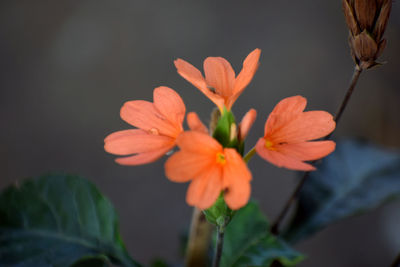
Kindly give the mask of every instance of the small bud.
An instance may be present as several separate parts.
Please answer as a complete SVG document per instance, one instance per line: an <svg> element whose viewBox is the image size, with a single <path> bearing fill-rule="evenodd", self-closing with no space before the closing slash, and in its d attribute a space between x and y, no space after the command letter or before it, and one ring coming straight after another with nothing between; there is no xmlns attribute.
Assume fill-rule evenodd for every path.
<svg viewBox="0 0 400 267"><path fill-rule="evenodd" d="M231 141L235 141L233 140L237 139L238 135L238 132L237 127L235 123L232 123L230 127L230 135L229 140Z"/></svg>
<svg viewBox="0 0 400 267"><path fill-rule="evenodd" d="M392 3L391 0L342 0L344 14L349 30L349 41L352 55L355 62L360 69L368 69L380 63L376 62L377 58L381 55L386 45L386 40L382 39L389 17Z"/></svg>
<svg viewBox="0 0 400 267"><path fill-rule="evenodd" d="M256 118L257 114L256 110L254 109L250 109L245 115L239 125L239 130L238 139L243 142L247 135Z"/></svg>
<svg viewBox="0 0 400 267"><path fill-rule="evenodd" d="M215 130L219 120L221 116L221 113L219 109L217 108L216 108L212 111L211 116L211 121L210 119L209 129L212 134Z"/></svg>
<svg viewBox="0 0 400 267"><path fill-rule="evenodd" d="M223 195L223 193L222 192L214 204L209 208L203 211L208 222L210 222L210 223L221 227L225 227L230 221L231 220L233 215L233 211L226 205Z"/></svg>
<svg viewBox="0 0 400 267"><path fill-rule="evenodd" d="M217 122L214 130L212 134L213 137L224 147L236 148L239 152L238 144L239 146L237 138L238 134L238 129L233 113L224 109ZM213 119L219 117L213 115L212 117ZM209 128L212 129L212 127Z"/></svg>

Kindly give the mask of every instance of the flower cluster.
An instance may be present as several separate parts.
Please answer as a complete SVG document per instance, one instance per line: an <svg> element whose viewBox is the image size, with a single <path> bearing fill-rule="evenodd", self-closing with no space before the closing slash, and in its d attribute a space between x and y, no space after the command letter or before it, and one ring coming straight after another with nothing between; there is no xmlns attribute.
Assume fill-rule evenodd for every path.
<svg viewBox="0 0 400 267"><path fill-rule="evenodd" d="M237 76L227 59L219 57L208 57L204 62L204 75L188 62L178 58L174 63L179 74L196 87L219 108L219 119L213 132L209 132L207 128L200 120L196 113L191 112L186 115L186 120L190 130L184 131L183 125L186 109L184 102L174 90L167 87L159 87L154 90L152 102L138 100L125 102L121 110L121 118L131 125L137 128L115 132L105 138L105 150L110 153L123 156L116 159L117 163L124 165L136 165L154 162L178 145L179 150L170 156L165 164L165 172L168 179L175 182L191 182L187 192L186 200L188 204L204 210L210 208L219 196L223 196L228 208L235 210L244 206L250 199L252 175L246 163L254 151L261 157L272 164L294 170L303 170L308 171L316 169L306 161L315 160L326 156L335 149L335 143L331 141L310 141L326 136L334 130L335 123L331 115L324 111L304 111L306 104L306 98L299 96L288 97L279 102L269 116L265 124L265 132L247 156L243 157L244 140L256 118L256 111L250 108L238 126L231 111L234 103L252 79L259 65L261 49L254 49L243 62L243 68Z"/></svg>

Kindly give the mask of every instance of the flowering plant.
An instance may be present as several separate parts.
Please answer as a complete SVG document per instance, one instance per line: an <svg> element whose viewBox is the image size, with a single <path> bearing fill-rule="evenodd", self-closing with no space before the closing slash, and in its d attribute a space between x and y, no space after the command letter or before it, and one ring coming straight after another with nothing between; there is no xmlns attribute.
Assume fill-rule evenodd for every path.
<svg viewBox="0 0 400 267"><path fill-rule="evenodd" d="M241 123L237 124L231 109L235 101L250 82L259 64L260 49L256 49L245 59L242 70L236 78L230 63L222 58L209 57L204 61L205 77L194 67L180 58L174 62L179 74L194 85L212 101L217 105L216 126L209 135L206 127L199 119L196 113L189 113L187 119L190 131L183 131L183 122L186 108L180 96L173 90L167 87L159 87L154 90L154 103L143 101L129 101L121 108L121 118L140 129L125 130L113 133L105 139L105 150L116 155L135 155L116 159L117 163L125 165L133 165L149 163L159 158L176 145L181 149L169 158L165 165L166 176L173 182L186 182L191 180L186 199L188 204L203 210L211 208L219 196L223 196L228 207L234 211L246 205L250 197L252 175L246 164L256 151L262 158L278 166L294 170L316 170L313 166L302 161L317 160L333 152L336 144L332 141L309 141L326 136L334 130L335 122L329 113L322 111L312 111L304 112L306 105L306 99L300 96L289 97L279 102L266 121L264 136L260 138L256 145L247 155L243 156L245 139L256 117L256 112L253 108L246 114Z"/></svg>
<svg viewBox="0 0 400 267"><path fill-rule="evenodd" d="M114 156L117 164L128 166L150 164L165 157L164 172L169 181L188 184L186 196L177 196L193 208L193 216L188 236L184 243L185 251L184 265L189 267L202 266L295 266L306 258L292 247L296 241L304 239L333 222L379 205L387 200L399 195L400 153L353 141L337 142L330 139L340 120L362 72L380 65L377 61L386 46L386 41L383 37L391 9L391 0L342 0L343 8L349 32L350 50L355 64L354 73L345 96L334 116L324 110L307 110L307 99L300 95L288 96L269 108L270 114L260 114L252 106L239 121L234 114L235 103L239 97L252 87L251 82L263 62L260 49L254 49L244 58L242 69L236 74L230 63L222 57L206 57L203 66L204 73L183 59L178 59L173 62L178 74L217 106L210 113L210 123L208 127L202 122L198 114L185 105L181 92L164 85L153 89L153 100L131 100L122 105L120 116L131 128L110 133L104 140L104 150ZM0 266L102 266L114 264L124 266L142 266L132 259L120 237L117 215L110 202L88 181L78 176L63 174L50 174L7 188L0 196ZM264 179L253 174L255 166L247 164L256 155L264 162L292 171L301 171L304 175L271 225L252 195L255 179ZM256 122L264 125L264 131L257 133L258 139L253 143L247 138L252 127ZM294 203L298 203L291 220L283 225L284 220ZM152 266L169 266L163 261L156 261ZM391 266L399 266L400 257L397 257ZM214 252L210 255L210 246Z"/></svg>

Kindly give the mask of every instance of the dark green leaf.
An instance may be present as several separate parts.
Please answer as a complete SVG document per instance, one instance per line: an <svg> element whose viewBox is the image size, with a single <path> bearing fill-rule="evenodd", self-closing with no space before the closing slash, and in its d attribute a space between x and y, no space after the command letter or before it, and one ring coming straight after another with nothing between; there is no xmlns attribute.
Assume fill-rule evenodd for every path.
<svg viewBox="0 0 400 267"><path fill-rule="evenodd" d="M168 263L164 260L162 259L156 259L152 261L150 265L152 267L169 267Z"/></svg>
<svg viewBox="0 0 400 267"><path fill-rule="evenodd" d="M79 266L86 262L88 266L105 266L108 260L124 266L140 266L130 258L119 235L117 214L109 201L88 181L80 177L60 174L43 176L37 179L30 179L19 185L11 186L4 190L0 196L0 266L35 266L69 266L75 263Z"/></svg>
<svg viewBox="0 0 400 267"><path fill-rule="evenodd" d="M300 194L298 208L294 217L286 232L285 237L290 241L294 242L310 235L331 223L346 217L373 209L389 199L400 196L400 154L394 151L390 151L370 144L358 141L345 141L338 144L335 152L331 155L322 161L322 164L318 165L318 171L312 172L305 184Z"/></svg>
<svg viewBox="0 0 400 267"><path fill-rule="evenodd" d="M243 208L238 211L226 228L225 233L225 237L222 257L221 262L221 267L242 266L261 266L269 267L274 260L278 261L284 266L293 266L302 260L303 256L291 248L282 240L269 233L269 224L267 220L260 210L256 203L250 202Z"/></svg>
<svg viewBox="0 0 400 267"><path fill-rule="evenodd" d="M82 258L78 261L74 263L71 267L106 267L110 266L110 263L107 257L103 256L98 256L96 257Z"/></svg>

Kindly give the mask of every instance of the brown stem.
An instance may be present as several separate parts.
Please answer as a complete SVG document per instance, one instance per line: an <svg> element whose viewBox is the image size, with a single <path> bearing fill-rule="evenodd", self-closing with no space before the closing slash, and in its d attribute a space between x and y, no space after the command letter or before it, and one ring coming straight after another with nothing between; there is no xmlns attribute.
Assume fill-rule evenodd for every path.
<svg viewBox="0 0 400 267"><path fill-rule="evenodd" d="M305 172L302 178L292 194L289 198L284 207L273 224L271 228L271 232L276 235L280 234L279 233L279 227L289 210L291 206L296 199L298 195L306 181L309 176L309 172ZM334 118L337 126L340 119L351 97L360 75L363 70L357 66L356 66L346 94ZM329 139L332 133L327 136L323 139L325 140ZM311 162L315 163L316 161Z"/></svg>
<svg viewBox="0 0 400 267"><path fill-rule="evenodd" d="M337 125L351 97L355 87L358 81L360 75L362 71L362 69L357 66L356 66L354 70L353 74L349 87L345 96L343 100L341 105L336 113L334 119L336 123ZM329 139L329 137L325 138L328 139Z"/></svg>
<svg viewBox="0 0 400 267"><path fill-rule="evenodd" d="M207 265L208 257L207 253L211 239L212 229L212 224L208 223L202 211L194 207L189 235L188 243L186 251L185 262L185 267L202 267Z"/></svg>
<svg viewBox="0 0 400 267"><path fill-rule="evenodd" d="M284 207L273 224L271 228L271 233L277 235L279 234L279 228L280 224L286 215L293 202L295 201L298 193L299 193L303 186L309 175L309 172L305 172L300 182L297 186L295 190L291 195Z"/></svg>
<svg viewBox="0 0 400 267"><path fill-rule="evenodd" d="M400 252L390 266L391 267L400 267Z"/></svg>

